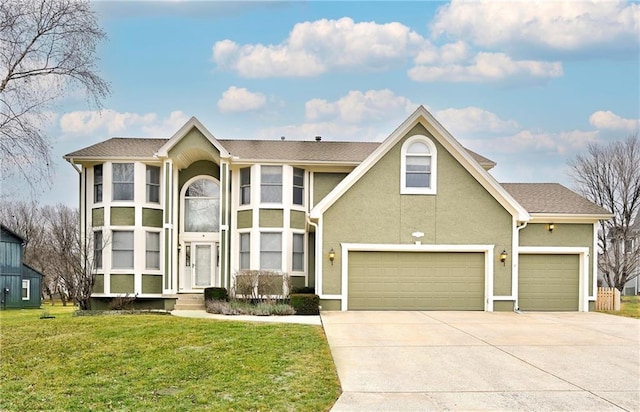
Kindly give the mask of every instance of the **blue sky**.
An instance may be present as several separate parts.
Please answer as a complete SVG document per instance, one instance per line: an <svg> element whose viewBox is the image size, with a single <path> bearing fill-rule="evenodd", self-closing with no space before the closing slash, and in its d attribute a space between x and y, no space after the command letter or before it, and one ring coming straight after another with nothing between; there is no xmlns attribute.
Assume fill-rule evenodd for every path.
<svg viewBox="0 0 640 412"><path fill-rule="evenodd" d="M44 203L77 204L77 172L60 158L67 153L115 136L170 137L190 116L195 116L218 138L279 139L304 140L321 134L324 140L382 141L419 105L425 105L461 143L499 163L492 173L501 182L559 182L572 187L565 163L592 142L603 143L624 138L637 131L640 123L639 4L624 2L568 2L546 3L524 2L301 2L279 3L255 2L101 2L93 3L108 39L99 46L99 70L113 89L101 113L89 109L81 96L75 94L60 102L48 126L55 159L53 185L37 196Z"/></svg>

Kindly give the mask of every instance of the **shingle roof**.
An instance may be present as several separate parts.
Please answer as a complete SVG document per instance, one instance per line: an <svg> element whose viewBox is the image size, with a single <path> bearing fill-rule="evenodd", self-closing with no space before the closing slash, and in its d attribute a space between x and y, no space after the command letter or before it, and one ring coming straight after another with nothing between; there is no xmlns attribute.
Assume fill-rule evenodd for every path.
<svg viewBox="0 0 640 412"><path fill-rule="evenodd" d="M548 213L567 214L596 215L609 214L609 212L569 189L558 183L501 183L505 190L530 213Z"/></svg>
<svg viewBox="0 0 640 412"><path fill-rule="evenodd" d="M151 157L169 140L165 138L126 138L116 137L107 140L70 153L64 156L66 158L87 158L118 157L116 158L129 157L135 158L144 157Z"/></svg>
<svg viewBox="0 0 640 412"><path fill-rule="evenodd" d="M260 160L311 161L360 163L381 144L377 142L295 141L267 140L230 140L219 139L220 144L233 156L237 156L241 159ZM115 137L70 153L63 157L68 158L132 158L151 157L169 140L165 138L129 138ZM470 155L483 166L493 167L496 163L487 158L467 149Z"/></svg>

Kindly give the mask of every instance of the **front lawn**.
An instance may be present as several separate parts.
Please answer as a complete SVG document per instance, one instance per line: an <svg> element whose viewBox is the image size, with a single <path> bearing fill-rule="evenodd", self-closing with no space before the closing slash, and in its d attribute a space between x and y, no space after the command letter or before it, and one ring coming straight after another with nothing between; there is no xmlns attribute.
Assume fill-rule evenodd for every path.
<svg viewBox="0 0 640 412"><path fill-rule="evenodd" d="M602 313L606 313L615 315L628 317L640 319L640 296L621 296L621 300L620 311L601 311Z"/></svg>
<svg viewBox="0 0 640 412"><path fill-rule="evenodd" d="M0 411L50 410L150 410L181 411L204 410L299 410L318 411L329 410L339 395L340 386L323 330L320 326L250 323L181 318L165 315L72 316L72 308L46 306L44 310L7 310L1 312ZM46 309L55 319L39 319Z"/></svg>

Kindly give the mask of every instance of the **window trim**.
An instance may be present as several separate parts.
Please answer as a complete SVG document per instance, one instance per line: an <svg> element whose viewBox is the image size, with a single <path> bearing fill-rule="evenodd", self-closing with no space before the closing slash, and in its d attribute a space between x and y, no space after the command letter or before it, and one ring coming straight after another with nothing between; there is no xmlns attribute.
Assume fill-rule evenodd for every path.
<svg viewBox="0 0 640 412"><path fill-rule="evenodd" d="M145 164L145 199L146 203L155 204L160 204L161 198L161 187L162 177L161 179L162 170L160 166L151 165ZM158 172L158 179L157 183L153 182L150 182L149 176L149 172L150 168L155 168ZM149 191L150 187L157 187L158 201L150 200L149 196L150 192Z"/></svg>
<svg viewBox="0 0 640 412"><path fill-rule="evenodd" d="M437 150L435 145L431 139L423 135L416 135L407 139L403 144L401 149L400 182L400 194L416 194L433 195L437 193ZM425 144L429 148L431 161L430 187L426 188L418 187L406 187L406 181L407 151L412 144L418 142Z"/></svg>
<svg viewBox="0 0 640 412"><path fill-rule="evenodd" d="M306 173L305 169L299 168L294 166L292 169L292 196L291 201L293 206L304 207L305 205L305 189ZM295 198L295 193L297 188L301 189L302 193L301 198L301 203L296 203ZM296 171L300 171L302 174L302 185L296 185Z"/></svg>
<svg viewBox="0 0 640 412"><path fill-rule="evenodd" d="M280 164L275 165L272 164L260 165L260 204L283 204L284 200L284 166ZM265 183L263 180L263 167L272 168L280 168L280 180L279 184L269 183ZM272 187L280 187L280 200L273 202L263 201L263 189L265 186Z"/></svg>
<svg viewBox="0 0 640 412"><path fill-rule="evenodd" d="M111 234L112 238L111 247L111 269L118 270L130 270L135 269L136 264L135 251L135 231L132 229L128 230L113 230ZM133 240L131 249L115 249L115 241L116 233L131 233ZM116 253L120 251L122 252L126 251L130 252L133 258L131 267L116 267L114 264L114 260Z"/></svg>
<svg viewBox="0 0 640 412"><path fill-rule="evenodd" d="M216 234L220 233L220 228L222 225L221 221L222 217L222 191L223 189L220 181L214 177L209 175L195 175L186 182L184 184L180 192L180 224L179 233L182 235L192 236L196 234ZM186 193L189 187L196 181L201 179L208 180L216 184L218 188L218 230L210 232L192 232L186 230L186 206L188 198L195 198L191 196L187 197ZM205 240L205 238L198 238L198 240ZM216 199L214 197L210 199Z"/></svg>
<svg viewBox="0 0 640 412"><path fill-rule="evenodd" d="M102 203L104 198L104 164L98 164L93 166L93 202L94 204L98 203ZM100 169L100 180L101 181L97 182L97 177L96 170ZM98 198L98 187L100 188L99 199Z"/></svg>
<svg viewBox="0 0 640 412"><path fill-rule="evenodd" d="M160 231L154 231L147 230L145 233L145 270L155 270L160 271L162 262L161 255L162 244L161 233ZM148 237L149 234L157 235L158 243L158 250L149 250ZM157 257L158 265L157 267L150 267L148 260L148 253L157 253Z"/></svg>
<svg viewBox="0 0 640 412"><path fill-rule="evenodd" d="M22 279L21 286L21 300L26 301L30 300L30 279ZM26 296L27 297L23 296L23 293L26 289Z"/></svg>
<svg viewBox="0 0 640 412"><path fill-rule="evenodd" d="M251 244L252 240L250 231L247 231L238 233L238 266L239 270L247 270L251 269ZM248 236L248 250L244 251L242 247L242 239L243 235ZM243 253L248 254L248 267L242 267L242 259Z"/></svg>
<svg viewBox="0 0 640 412"><path fill-rule="evenodd" d="M284 239L283 232L279 231L266 230L264 231L260 231L259 244L259 269L261 270L282 271L284 262L283 257L283 243ZM262 265L262 255L263 251L262 246L262 236L266 234L280 235L280 268L264 268ZM274 253L277 251L264 251L267 252Z"/></svg>
<svg viewBox="0 0 640 412"><path fill-rule="evenodd" d="M103 249L104 239L102 230L93 230L93 264L95 270L104 270L104 264L103 257L104 259ZM100 245L97 245L97 238L98 234L100 237Z"/></svg>
<svg viewBox="0 0 640 412"><path fill-rule="evenodd" d="M306 273L306 263L307 265L306 258L307 254L306 253L306 249L307 237L305 232L292 232L291 239L291 272L300 273ZM294 257L296 253L302 254L302 269L298 270L294 267L295 263ZM294 240L296 236L302 236L302 252L295 252L295 240Z"/></svg>
<svg viewBox="0 0 640 412"><path fill-rule="evenodd" d="M251 200L252 196L251 191L251 185L252 175L251 177L252 170L251 166L247 166L239 169L239 206L247 206L251 204ZM243 185L243 173L247 173L248 177L248 183ZM243 195L245 188L248 188L248 200L244 199Z"/></svg>
<svg viewBox="0 0 640 412"><path fill-rule="evenodd" d="M135 163L129 162L114 162L111 166L112 168L111 173L112 193L111 197L113 202L130 202L135 201L136 195L135 183L136 177L136 170ZM133 176L131 181L116 181L114 177L116 165L130 165L133 169ZM116 199L115 197L117 192L116 189L116 185L129 185L129 184L133 186L132 193L132 199Z"/></svg>

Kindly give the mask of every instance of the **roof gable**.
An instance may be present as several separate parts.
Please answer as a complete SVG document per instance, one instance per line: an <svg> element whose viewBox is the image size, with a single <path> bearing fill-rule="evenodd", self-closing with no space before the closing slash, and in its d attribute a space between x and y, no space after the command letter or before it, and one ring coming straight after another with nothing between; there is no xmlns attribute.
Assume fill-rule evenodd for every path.
<svg viewBox="0 0 640 412"><path fill-rule="evenodd" d="M2 242L17 243L18 243L22 244L25 240L25 238L24 238L2 224L0 224L0 239Z"/></svg>
<svg viewBox="0 0 640 412"><path fill-rule="evenodd" d="M528 213L479 163L429 112L426 108L420 106L375 150L341 182L321 201L310 211L310 218L318 219L326 210L364 175L375 164L382 158L414 127L420 122L432 135L509 213L520 221L527 221L531 218Z"/></svg>
<svg viewBox="0 0 640 412"><path fill-rule="evenodd" d="M174 148L177 144L195 128L199 132L219 151L221 158L228 158L229 154L225 148L221 144L197 118L192 117L157 151L156 156L165 158L169 156L169 151Z"/></svg>

